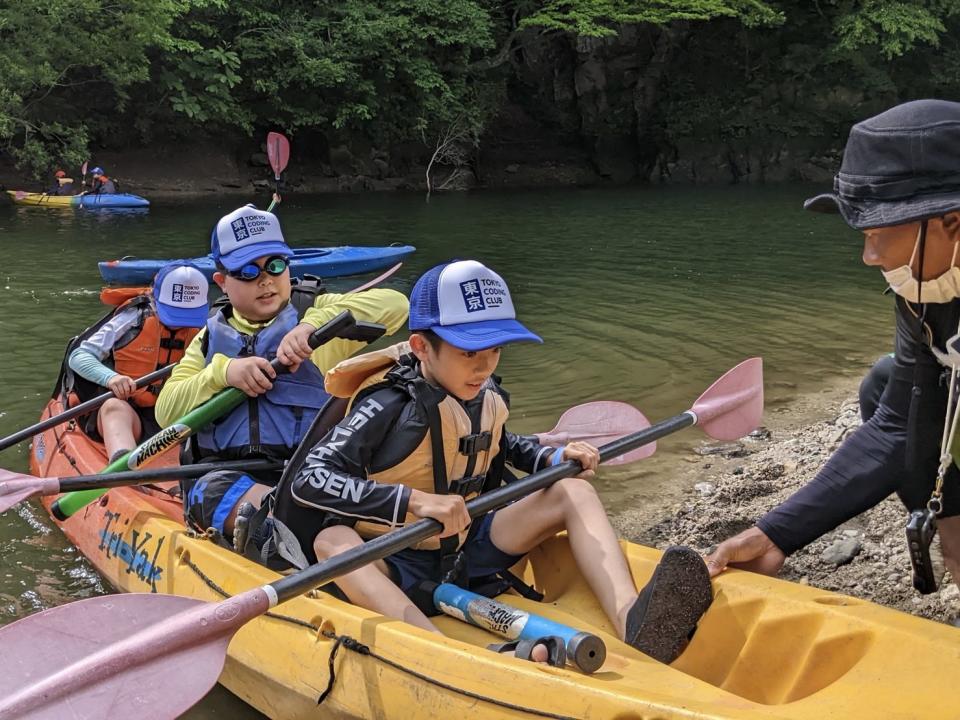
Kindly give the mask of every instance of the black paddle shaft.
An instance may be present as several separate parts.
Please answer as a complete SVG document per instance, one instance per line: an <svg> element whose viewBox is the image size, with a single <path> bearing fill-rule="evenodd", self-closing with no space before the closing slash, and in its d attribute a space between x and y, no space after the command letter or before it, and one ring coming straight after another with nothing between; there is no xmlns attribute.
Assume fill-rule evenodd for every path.
<svg viewBox="0 0 960 720"><path fill-rule="evenodd" d="M375 341L385 334L386 328L381 324L364 321L356 321L350 310L344 310L311 334L307 342L311 348L315 349L335 338L351 340L369 343ZM279 374L289 373L290 368L282 363L279 358L274 358L271 362L272 369Z"/></svg>
<svg viewBox="0 0 960 720"><path fill-rule="evenodd" d="M226 470L232 470L248 472L264 470L282 470L283 464L273 460L237 460L230 461L203 463L190 465L128 471L106 474L97 474L65 477L60 480L60 492L66 492L144 484L157 480L200 477L210 472Z"/></svg>
<svg viewBox="0 0 960 720"><path fill-rule="evenodd" d="M270 584L277 595L279 602L283 602L370 563L396 553L440 532L443 524L428 517L412 524L372 539L356 550L342 553L295 574L284 577ZM583 471L578 461L570 460L540 471L471 500L466 506L471 517L476 518L549 486L561 479L573 476ZM696 415L690 410L600 447L601 463L641 447L696 423Z"/></svg>
<svg viewBox="0 0 960 720"><path fill-rule="evenodd" d="M50 428L92 411L99 407L115 395L111 390L94 398L69 409L64 412L26 428L0 440L0 451L4 450ZM138 389L151 384L155 381L162 379L172 372L175 364L170 364L142 377L135 381Z"/></svg>

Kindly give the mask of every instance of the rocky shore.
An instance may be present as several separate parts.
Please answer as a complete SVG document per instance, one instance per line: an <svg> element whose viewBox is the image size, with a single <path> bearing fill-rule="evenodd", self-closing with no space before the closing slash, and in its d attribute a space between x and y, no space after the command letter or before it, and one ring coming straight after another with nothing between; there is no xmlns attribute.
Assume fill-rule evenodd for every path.
<svg viewBox="0 0 960 720"><path fill-rule="evenodd" d="M797 420L798 416L810 414L807 406L768 421L768 425L737 443L705 443L698 448L676 482L692 489L685 500L663 508L652 522L649 511L624 511L612 519L623 536L657 547L683 543L704 552L719 542L751 526L757 518L809 481L841 442L860 422L855 383L847 382L823 400L821 421ZM895 495L788 558L781 578L855 596L943 622L955 621L960 610L960 592L947 575L938 592L923 597L913 589L904 533L906 513Z"/></svg>

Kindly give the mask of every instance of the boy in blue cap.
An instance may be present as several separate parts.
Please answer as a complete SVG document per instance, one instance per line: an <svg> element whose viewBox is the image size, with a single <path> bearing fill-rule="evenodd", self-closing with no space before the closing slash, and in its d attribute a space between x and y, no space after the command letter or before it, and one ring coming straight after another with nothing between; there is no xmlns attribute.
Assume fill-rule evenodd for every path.
<svg viewBox="0 0 960 720"><path fill-rule="evenodd" d="M323 372L365 347L361 342L336 339L312 351L307 340L314 331L346 309L358 319L385 325L389 334L397 331L407 318L408 300L396 290L378 289L347 295L317 294L311 306L302 312L290 302L292 290L288 262L293 253L286 243L277 216L248 204L221 218L213 231L210 250L218 268L213 277L230 302L207 321L164 387L157 404L157 418L165 427L228 386L239 388L251 399L197 433L197 460L265 458L281 462L289 459L329 397L323 387ZM218 472L182 483L185 515L190 524L203 530L212 528L230 539L238 510L245 502L258 509L261 499L279 479L279 473ZM275 357L292 369L288 374L275 375L269 363Z"/></svg>
<svg viewBox="0 0 960 720"><path fill-rule="evenodd" d="M557 449L507 431L508 397L494 374L504 344L543 341L516 319L509 288L500 276L476 261L459 261L435 267L419 279L411 294L410 342L343 362L326 375L327 391L352 400L351 412L311 451L300 468L291 468L278 489L274 517L294 533L308 562L331 557L405 523L429 516L444 524L441 536L338 578L337 585L355 604L436 632L428 616L436 614L429 593L430 583L445 580L492 595L517 584L506 571L535 547L558 532L567 531L577 565L622 639L655 658L668 663L678 656L713 597L704 561L690 548L669 548L649 585L639 594L599 497L589 481L600 462L597 448L580 441ZM585 468L581 477L569 478L471 522L465 500L513 480L504 463L529 473L573 458ZM545 660L546 648L540 645L528 657Z"/></svg>
<svg viewBox="0 0 960 720"><path fill-rule="evenodd" d="M92 434L95 429L104 442L108 456L111 460L134 448L140 439L153 435L160 430L154 415L154 406L162 384L162 380L138 390L134 380L179 360L199 329L206 324L208 312L208 283L200 270L187 261L166 264L156 275L151 292L133 297L122 304L107 321L93 328L90 336L80 338L79 345L68 356L68 367L83 379L112 391L116 398L108 399L88 421L87 432Z"/></svg>

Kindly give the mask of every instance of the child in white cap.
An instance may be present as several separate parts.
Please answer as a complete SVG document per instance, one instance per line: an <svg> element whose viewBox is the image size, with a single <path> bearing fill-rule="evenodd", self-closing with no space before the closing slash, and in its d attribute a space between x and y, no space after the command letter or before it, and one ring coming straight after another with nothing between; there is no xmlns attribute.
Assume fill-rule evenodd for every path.
<svg viewBox="0 0 960 720"><path fill-rule="evenodd" d="M108 320L94 329L69 355L68 362L70 369L85 380L112 391L115 397L106 401L88 421L87 430L91 435L95 431L104 442L108 458L112 460L135 447L139 440L154 434L160 430L154 415L154 408L163 380L138 389L134 380L181 359L187 346L208 319L208 282L200 270L189 262L180 261L166 264L157 274L151 292L138 295L121 304Z"/></svg>
<svg viewBox="0 0 960 720"><path fill-rule="evenodd" d="M617 632L627 643L665 663L677 658L713 598L707 570L698 553L686 547L669 548L648 585L639 594L617 539L590 479L599 464L599 452L585 441L554 448L506 430L509 399L494 374L505 344L543 341L517 320L509 288L500 276L477 261L458 261L435 267L419 279L411 294L410 342L343 362L326 375L326 388L334 395L351 398L351 412L311 451L300 468L290 468L278 489L273 518L294 533L308 562L329 558L408 522L430 517L444 524L441 536L339 577L335 584L356 604L434 632L431 584L450 581L483 594L494 594L516 584L507 571L547 538L565 530L580 570ZM511 480L505 462L528 474L567 460L578 460L586 471L579 477L563 479L508 506L471 521L465 501ZM545 661L546 645L531 644L523 655Z"/></svg>

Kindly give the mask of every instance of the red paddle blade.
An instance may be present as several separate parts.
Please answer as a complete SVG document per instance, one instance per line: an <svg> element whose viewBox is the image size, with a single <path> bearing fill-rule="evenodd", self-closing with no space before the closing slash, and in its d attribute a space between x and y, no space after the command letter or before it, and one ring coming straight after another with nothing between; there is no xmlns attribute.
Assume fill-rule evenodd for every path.
<svg viewBox="0 0 960 720"><path fill-rule="evenodd" d="M16 718L42 719L81 718L112 720L176 718L202 698L217 681L223 666L228 644L237 628L268 609L267 593L259 588L215 604L177 596L139 593L92 598L47 610L0 629L0 643L7 661L0 677L0 720ZM171 678L176 678L175 692L171 692Z"/></svg>
<svg viewBox="0 0 960 720"><path fill-rule="evenodd" d="M288 139L282 134L275 132L269 132L267 138L267 152L270 164L275 174L275 179L279 181L281 174L288 164L290 149Z"/></svg>
<svg viewBox="0 0 960 720"><path fill-rule="evenodd" d="M627 435L649 427L650 423L641 411L626 403L615 401L595 401L573 407L564 412L554 429L546 433L536 434L541 444L557 446L580 440L588 442L596 447L606 444ZM653 455L656 449L656 442L649 444L613 459L606 461L604 465L614 465L630 463Z"/></svg>
<svg viewBox="0 0 960 720"><path fill-rule="evenodd" d="M30 475L22 474L0 469L0 514L28 498L40 495L50 495L58 493L60 487L59 478L42 478Z"/></svg>
<svg viewBox="0 0 960 720"><path fill-rule="evenodd" d="M734 440L742 437L756 428L761 420L763 411L763 375L761 358L752 358L742 362L730 370L712 384L693 404L692 409L697 417L697 423L706 434L717 440Z"/></svg>

